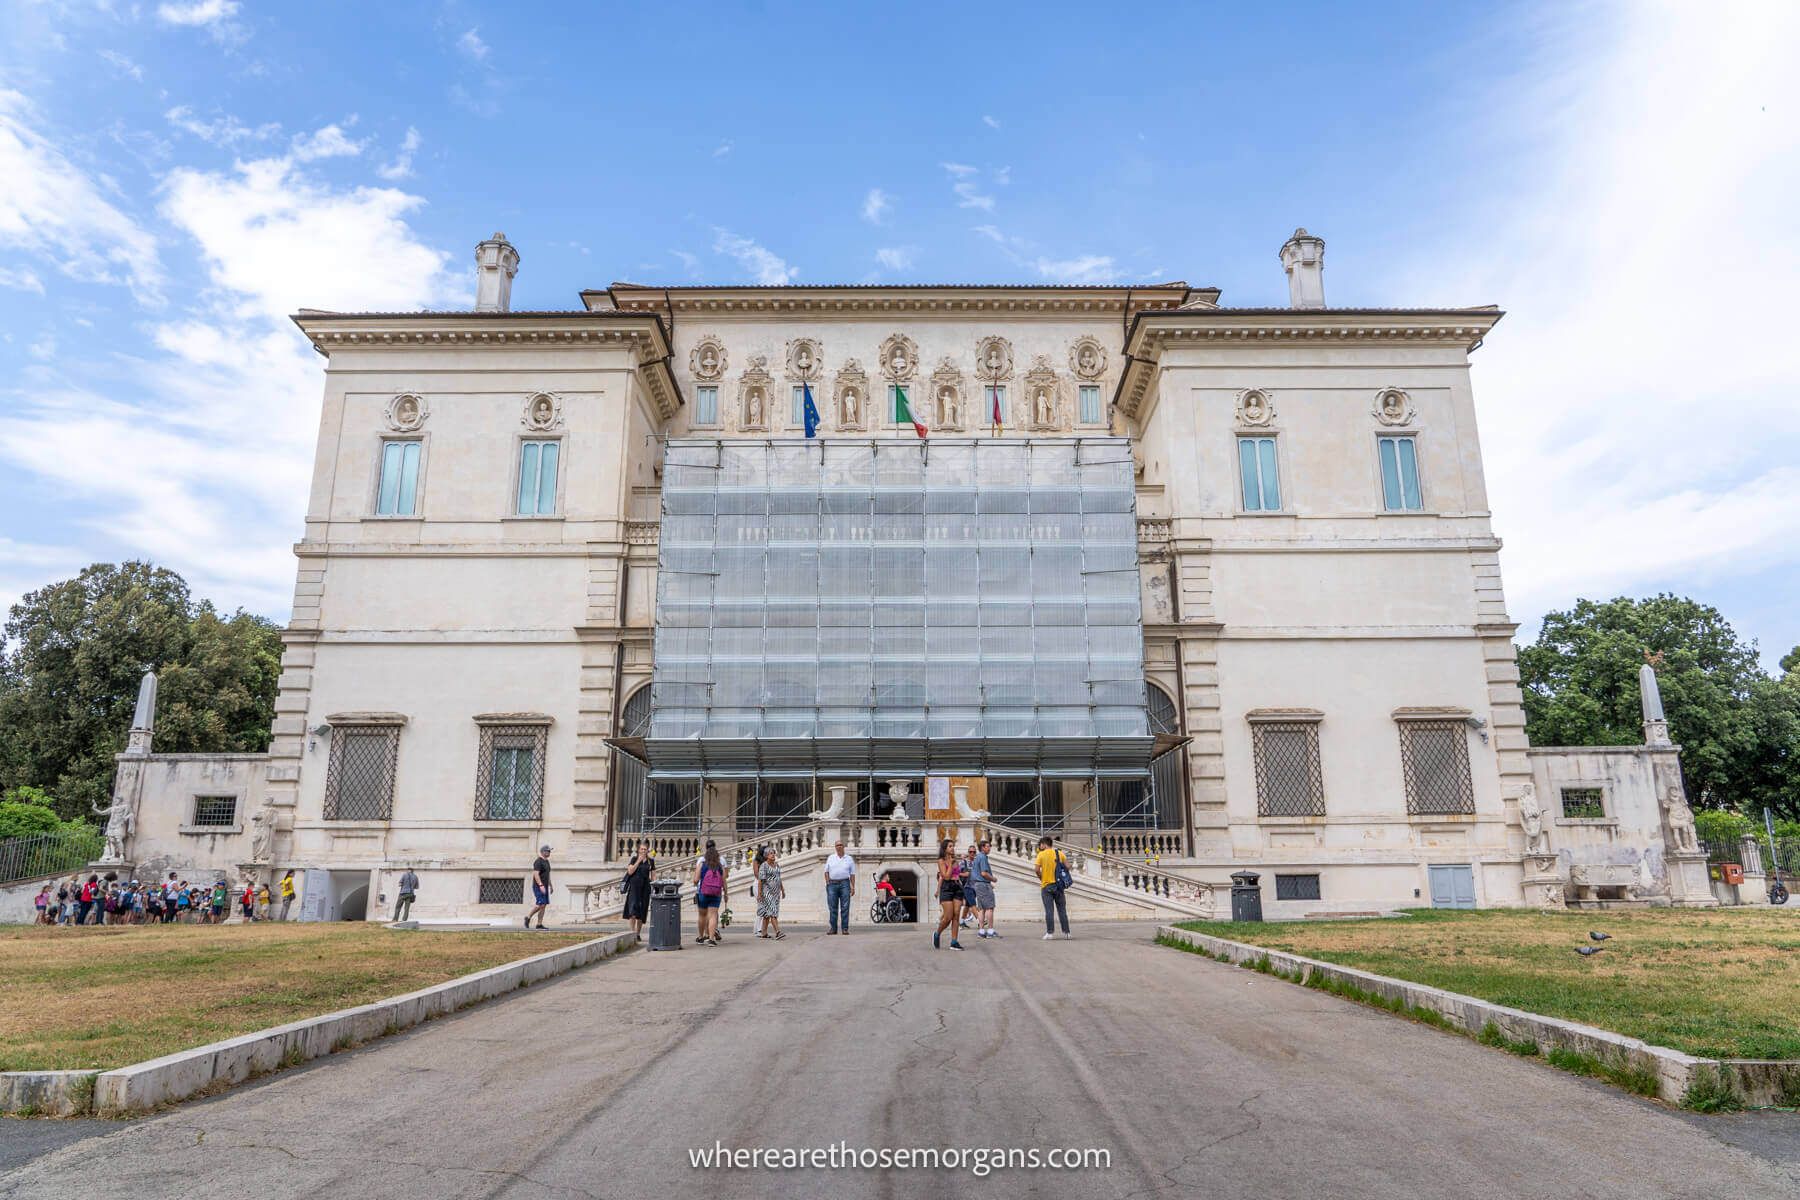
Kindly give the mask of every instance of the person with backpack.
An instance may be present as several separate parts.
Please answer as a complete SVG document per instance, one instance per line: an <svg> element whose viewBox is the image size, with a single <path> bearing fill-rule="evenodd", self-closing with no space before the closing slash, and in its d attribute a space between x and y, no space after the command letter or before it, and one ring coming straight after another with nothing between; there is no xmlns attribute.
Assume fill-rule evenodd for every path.
<svg viewBox="0 0 1800 1200"><path fill-rule="evenodd" d="M934 949L941 949L941 936L945 929L951 930L951 948L964 949L957 938L959 912L963 899L961 861L956 854L954 839L943 839L937 864L938 896L940 904L940 921L933 935Z"/></svg>
<svg viewBox="0 0 1800 1200"><path fill-rule="evenodd" d="M402 875L398 884L398 894L393 916L394 923L398 923L409 919L411 908L415 900L419 884L419 879L415 871L409 866Z"/></svg>
<svg viewBox="0 0 1800 1200"><path fill-rule="evenodd" d="M696 911L698 930L696 944L718 946L720 942L719 927L720 911L728 894L727 871L722 862L714 841L710 839L706 842L703 856L697 864L694 879Z"/></svg>
<svg viewBox="0 0 1800 1200"><path fill-rule="evenodd" d="M540 847L539 857L532 864L532 884L534 907L524 917L525 928L531 928L533 916L537 918L537 929L545 929L543 918L549 902L552 888L550 856L553 849L547 844Z"/></svg>
<svg viewBox="0 0 1800 1200"><path fill-rule="evenodd" d="M1040 881L1046 928L1044 940L1051 940L1054 935L1053 917L1059 919L1064 939L1071 937L1066 904L1066 891L1073 881L1066 860L1060 851L1054 848L1052 837L1046 836L1041 837L1035 863Z"/></svg>
<svg viewBox="0 0 1800 1200"><path fill-rule="evenodd" d="M46 919L48 911L50 893L50 886L47 882L35 896L34 905L36 916L35 923L41 925L50 923Z"/></svg>

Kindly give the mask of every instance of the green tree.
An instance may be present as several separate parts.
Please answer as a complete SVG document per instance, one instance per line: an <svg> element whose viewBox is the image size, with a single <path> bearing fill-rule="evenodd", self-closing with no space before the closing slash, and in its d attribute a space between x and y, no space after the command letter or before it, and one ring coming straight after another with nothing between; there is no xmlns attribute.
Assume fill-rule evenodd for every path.
<svg viewBox="0 0 1800 1200"><path fill-rule="evenodd" d="M1715 608L1666 593L1646 599L1578 600L1572 609L1547 615L1537 642L1518 651L1529 737L1537 745L1637 744L1643 740L1637 673L1647 654L1658 655L1658 678L1672 739L1683 748L1683 767L1690 799L1697 806L1759 812L1763 803L1791 815L1800 810L1796 756L1800 751L1800 691L1773 680L1760 668L1756 646L1741 639Z"/></svg>
<svg viewBox="0 0 1800 1200"><path fill-rule="evenodd" d="M124 748L141 676L147 670L159 671L156 749L167 753L266 750L279 668L279 631L271 622L241 611L226 619L205 602L196 603L179 574L144 563L94 564L76 576L29 593L9 613L0 654L0 789L29 785L53 790L61 816L79 817L108 795L114 774L113 756Z"/></svg>

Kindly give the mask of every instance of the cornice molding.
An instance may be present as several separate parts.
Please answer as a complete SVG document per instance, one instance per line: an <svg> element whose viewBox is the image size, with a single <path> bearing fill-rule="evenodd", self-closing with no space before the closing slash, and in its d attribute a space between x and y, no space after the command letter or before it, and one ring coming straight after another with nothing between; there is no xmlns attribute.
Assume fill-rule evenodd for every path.
<svg viewBox="0 0 1800 1200"><path fill-rule="evenodd" d="M862 316L899 313L1032 315L1119 314L1172 311L1196 300L1207 305L1216 302L1217 290L1153 285L1140 288L1102 288L1047 291L974 287L866 289L854 287L793 290L774 288L671 289L627 287L582 292L582 298L590 307L611 305L620 313L732 316L786 315L793 314Z"/></svg>

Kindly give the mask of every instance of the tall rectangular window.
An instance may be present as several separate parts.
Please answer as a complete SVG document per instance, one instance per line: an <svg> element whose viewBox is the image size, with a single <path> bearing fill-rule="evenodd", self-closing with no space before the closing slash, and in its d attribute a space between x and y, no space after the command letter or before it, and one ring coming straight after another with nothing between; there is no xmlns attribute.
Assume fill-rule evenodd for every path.
<svg viewBox="0 0 1800 1200"><path fill-rule="evenodd" d="M1423 509L1416 455L1415 439L1410 436L1400 437L1382 437L1378 439L1384 502L1384 507L1390 511L1417 511Z"/></svg>
<svg viewBox="0 0 1800 1200"><path fill-rule="evenodd" d="M1245 512L1280 511L1281 502L1275 438L1266 437L1241 437L1237 439L1240 464L1242 502Z"/></svg>
<svg viewBox="0 0 1800 1200"><path fill-rule="evenodd" d="M553 515L556 510L556 497L560 442L553 441L528 441L521 443L521 454L516 512L520 515Z"/></svg>
<svg viewBox="0 0 1800 1200"><path fill-rule="evenodd" d="M391 820L399 728L398 724L346 724L332 726L323 817L327 820Z"/></svg>
<svg viewBox="0 0 1800 1200"><path fill-rule="evenodd" d="M715 425L718 420L718 390L716 386L701 386L696 388L694 425Z"/></svg>
<svg viewBox="0 0 1800 1200"><path fill-rule="evenodd" d="M890 424L900 425L903 421L900 411L899 397L902 385L890 384L888 389L889 397ZM912 398L909 394L908 398L909 406Z"/></svg>
<svg viewBox="0 0 1800 1200"><path fill-rule="evenodd" d="M476 718L480 722L476 790L476 820L517 821L541 819L548 724L543 723L497 724L486 718Z"/></svg>
<svg viewBox="0 0 1800 1200"><path fill-rule="evenodd" d="M378 515L410 516L415 514L417 482L422 444L415 440L390 440L383 442L376 510Z"/></svg>
<svg viewBox="0 0 1800 1200"><path fill-rule="evenodd" d="M1475 809L1465 723L1458 719L1439 720L1409 719L1399 721L1403 773L1409 814L1423 816L1473 814Z"/></svg>
<svg viewBox="0 0 1800 1200"><path fill-rule="evenodd" d="M1273 720L1251 718L1253 756L1259 817L1304 817L1325 815L1317 720Z"/></svg>
<svg viewBox="0 0 1800 1200"><path fill-rule="evenodd" d="M791 389L790 426L797 428L804 427L804 385L794 384Z"/></svg>
<svg viewBox="0 0 1800 1200"><path fill-rule="evenodd" d="M990 385L985 389L984 398L986 409L982 417L983 421L990 426L997 423L1004 425L1006 414L1006 389L1004 385Z"/></svg>
<svg viewBox="0 0 1800 1200"><path fill-rule="evenodd" d="M1079 418L1081 423L1090 425L1099 424L1102 419L1100 388L1096 385L1083 385L1078 388Z"/></svg>

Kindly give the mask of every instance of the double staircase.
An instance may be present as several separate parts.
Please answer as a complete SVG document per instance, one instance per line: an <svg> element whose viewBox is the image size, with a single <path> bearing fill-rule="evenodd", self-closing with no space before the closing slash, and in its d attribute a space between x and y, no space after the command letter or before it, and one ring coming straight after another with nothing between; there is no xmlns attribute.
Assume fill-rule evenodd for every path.
<svg viewBox="0 0 1800 1200"><path fill-rule="evenodd" d="M794 904L801 896L822 895L823 862L840 839L863 866L862 874L871 880L875 870L909 869L915 872L921 895L930 890L940 837L954 837L959 848L985 837L991 843L989 857L1003 899L1039 891L1035 862L1037 835L980 819L951 822L822 819L718 846L721 860L736 880L745 879L757 847L774 847L795 917L809 919L805 902ZM1218 891L1213 885L1103 850L1062 846L1074 882L1070 892L1071 915L1081 919L1210 919L1218 915ZM685 898L692 900L692 878L700 857L697 836L650 838L656 860L655 879L679 881ZM580 907L573 917L586 922L618 921L622 912L622 863L597 880L571 889ZM747 905L748 893L740 888L735 892ZM658 851L678 851L672 858Z"/></svg>

